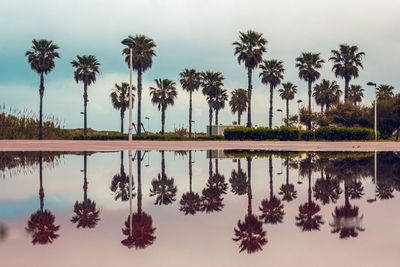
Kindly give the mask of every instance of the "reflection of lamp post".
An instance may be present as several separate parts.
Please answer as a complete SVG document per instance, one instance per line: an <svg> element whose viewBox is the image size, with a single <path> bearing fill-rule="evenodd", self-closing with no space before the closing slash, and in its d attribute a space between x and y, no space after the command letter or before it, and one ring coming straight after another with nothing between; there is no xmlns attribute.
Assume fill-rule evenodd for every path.
<svg viewBox="0 0 400 267"><path fill-rule="evenodd" d="M282 109L276 109L278 110L276 111L281 113L281 119L280 126L282 126L282 113L283 113Z"/></svg>
<svg viewBox="0 0 400 267"><path fill-rule="evenodd" d="M150 132L149 123L150 118L149 117L145 117L146 121L147 119L148 121L147 125L148 123L147 133L149 133Z"/></svg>
<svg viewBox="0 0 400 267"><path fill-rule="evenodd" d="M367 85L370 86L374 86L375 90L374 113L374 125L375 137L375 141L377 141L377 90L376 85L377 87L376 83L370 82L368 82Z"/></svg>
<svg viewBox="0 0 400 267"><path fill-rule="evenodd" d="M372 203L376 201L376 196L377 180L377 151L375 151L374 154L374 181L375 185L374 192L374 198L372 199L367 199L368 204L369 203Z"/></svg>
<svg viewBox="0 0 400 267"><path fill-rule="evenodd" d="M134 43L134 42L131 38L127 38L121 41L122 44L127 46L129 47L130 55L129 68L130 66L130 74L129 93L129 137L129 141L132 141L132 70L132 63L133 51L132 47ZM140 130L141 124L140 126L139 124L139 132Z"/></svg>
<svg viewBox="0 0 400 267"><path fill-rule="evenodd" d="M298 107L298 118L297 122L298 126L296 127L300 128L300 103L304 102L303 101L299 99L298 101L297 99Z"/></svg>
<svg viewBox="0 0 400 267"><path fill-rule="evenodd" d="M280 163L281 167L280 173L279 171L277 174L277 175L281 175L283 172L282 171L282 167L283 163L282 162L282 157L281 160L281 165Z"/></svg>
<svg viewBox="0 0 400 267"><path fill-rule="evenodd" d="M191 121L193 124L194 138L196 137L195 123L195 121L193 120Z"/></svg>

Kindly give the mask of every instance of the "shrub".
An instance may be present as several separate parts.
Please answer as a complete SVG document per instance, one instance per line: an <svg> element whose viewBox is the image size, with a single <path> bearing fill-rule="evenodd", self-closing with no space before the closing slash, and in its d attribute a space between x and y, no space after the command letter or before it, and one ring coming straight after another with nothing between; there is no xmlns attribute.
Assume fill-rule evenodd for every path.
<svg viewBox="0 0 400 267"><path fill-rule="evenodd" d="M300 131L300 140L305 141L311 141L315 140L315 134L313 130L304 130Z"/></svg>
<svg viewBox="0 0 400 267"><path fill-rule="evenodd" d="M340 141L345 140L373 140L375 137L374 130L369 128L365 128L355 127L351 128L341 127L334 127L330 126L328 127L322 127L318 128L315 132L315 139L318 140Z"/></svg>

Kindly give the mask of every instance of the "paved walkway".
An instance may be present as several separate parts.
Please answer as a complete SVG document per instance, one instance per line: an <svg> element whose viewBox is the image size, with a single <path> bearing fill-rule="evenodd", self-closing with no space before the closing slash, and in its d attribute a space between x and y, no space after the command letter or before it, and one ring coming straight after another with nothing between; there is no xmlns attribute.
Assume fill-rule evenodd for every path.
<svg viewBox="0 0 400 267"><path fill-rule="evenodd" d="M247 149L258 150L281 151L376 151L400 151L400 142L315 142L293 141L131 141L86 141L58 140L0 140L0 151L103 151L134 150L196 150L219 149Z"/></svg>

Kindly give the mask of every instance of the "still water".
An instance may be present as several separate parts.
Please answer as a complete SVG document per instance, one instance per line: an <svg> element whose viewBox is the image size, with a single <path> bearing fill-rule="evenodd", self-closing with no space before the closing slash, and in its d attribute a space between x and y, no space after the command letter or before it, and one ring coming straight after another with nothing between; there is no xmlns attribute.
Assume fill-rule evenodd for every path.
<svg viewBox="0 0 400 267"><path fill-rule="evenodd" d="M400 180L400 154L396 152L340 153L313 153L249 151L161 151L84 152L75 153L45 152L0 152L0 266L123 266L130 264L142 266L399 266L400 222L399 200Z"/></svg>

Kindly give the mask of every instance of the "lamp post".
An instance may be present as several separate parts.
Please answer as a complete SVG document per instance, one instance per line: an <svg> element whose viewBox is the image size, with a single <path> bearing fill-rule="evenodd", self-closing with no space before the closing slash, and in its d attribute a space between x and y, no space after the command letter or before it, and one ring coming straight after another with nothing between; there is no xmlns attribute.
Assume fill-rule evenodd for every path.
<svg viewBox="0 0 400 267"><path fill-rule="evenodd" d="M134 45L134 41L130 38L127 38L121 41L122 44L127 46L129 47L130 55L129 65L130 69L130 74L129 93L129 133L128 131L129 137L129 141L132 141L132 70L132 63L133 51L132 46ZM141 127L140 124L139 127Z"/></svg>
<svg viewBox="0 0 400 267"><path fill-rule="evenodd" d="M367 85L370 86L374 86L375 101L374 108L374 125L375 137L375 141L377 141L377 87L376 83L370 82L368 82Z"/></svg>
<svg viewBox="0 0 400 267"><path fill-rule="evenodd" d="M196 135L195 126L195 121L193 120L190 122L193 123L194 137L195 139Z"/></svg>
<svg viewBox="0 0 400 267"><path fill-rule="evenodd" d="M283 113L282 109L276 109L278 110L276 111L281 113L281 119L280 126L282 126L282 113Z"/></svg>
<svg viewBox="0 0 400 267"><path fill-rule="evenodd" d="M146 121L147 119L148 121L147 125L148 124L147 132L149 133L150 132L149 123L150 118L149 117L145 117Z"/></svg>
<svg viewBox="0 0 400 267"><path fill-rule="evenodd" d="M304 102L300 99L298 101L297 99L298 107L298 117L297 124L297 128L300 128L300 103Z"/></svg>

